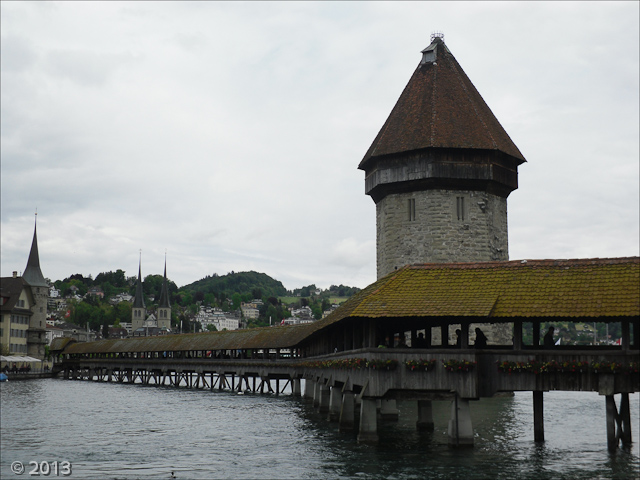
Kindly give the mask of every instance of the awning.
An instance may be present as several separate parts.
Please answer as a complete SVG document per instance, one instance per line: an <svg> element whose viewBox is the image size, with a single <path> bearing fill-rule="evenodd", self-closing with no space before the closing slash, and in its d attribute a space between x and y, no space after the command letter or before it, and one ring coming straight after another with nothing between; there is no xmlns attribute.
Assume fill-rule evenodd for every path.
<svg viewBox="0 0 640 480"><path fill-rule="evenodd" d="M36 362L42 362L40 361L42 360L27 356L0 356L0 362L27 362L31 363Z"/></svg>

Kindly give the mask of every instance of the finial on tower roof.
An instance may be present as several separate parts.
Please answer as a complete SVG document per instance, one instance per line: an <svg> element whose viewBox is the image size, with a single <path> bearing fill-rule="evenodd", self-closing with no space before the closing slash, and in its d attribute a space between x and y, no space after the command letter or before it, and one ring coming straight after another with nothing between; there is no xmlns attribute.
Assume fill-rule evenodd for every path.
<svg viewBox="0 0 640 480"><path fill-rule="evenodd" d="M436 38L440 38L444 43L444 33L442 32L437 32L437 31L431 33L430 41L433 42Z"/></svg>

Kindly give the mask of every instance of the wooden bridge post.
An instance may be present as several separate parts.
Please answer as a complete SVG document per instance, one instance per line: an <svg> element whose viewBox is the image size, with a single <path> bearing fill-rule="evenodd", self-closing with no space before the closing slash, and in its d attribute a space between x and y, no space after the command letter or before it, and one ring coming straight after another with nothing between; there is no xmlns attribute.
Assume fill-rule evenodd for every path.
<svg viewBox="0 0 640 480"><path fill-rule="evenodd" d="M621 344L622 350L629 350L630 346L631 337L630 336L630 324L628 320L623 320L621 323ZM633 329L637 331L637 328Z"/></svg>
<svg viewBox="0 0 640 480"><path fill-rule="evenodd" d="M433 413L432 408L432 402L428 400L420 400L417 402L418 406L418 418L416 424L417 430L422 431L433 431L434 429Z"/></svg>
<svg viewBox="0 0 640 480"><path fill-rule="evenodd" d="M461 325L461 335L460 348L463 349L468 349L469 347L469 323L466 322Z"/></svg>
<svg viewBox="0 0 640 480"><path fill-rule="evenodd" d="M320 380L314 382L313 406L315 408L319 407L320 403L320 395L321 397L320 391L321 383L320 385Z"/></svg>
<svg viewBox="0 0 640 480"><path fill-rule="evenodd" d="M339 431L342 432L353 431L355 426L355 396L352 390L350 380L347 380L342 390L342 401L339 419Z"/></svg>
<svg viewBox="0 0 640 480"><path fill-rule="evenodd" d="M291 383L292 395L295 397L300 397L301 395L301 382L299 378L293 378L291 379Z"/></svg>
<svg viewBox="0 0 640 480"><path fill-rule="evenodd" d="M328 412L328 421L333 422L338 421L340 416L341 407L342 399L342 394L341 389L336 386L332 386L330 390L330 394Z"/></svg>
<svg viewBox="0 0 640 480"><path fill-rule="evenodd" d="M303 399L313 401L314 395L314 384L313 380L307 378L305 381Z"/></svg>
<svg viewBox="0 0 640 480"><path fill-rule="evenodd" d="M616 405L614 395L606 395L606 413L607 441L608 449L612 452L616 450L621 439L623 446L629 447L632 441L630 416L629 393L621 393L620 409L619 413Z"/></svg>
<svg viewBox="0 0 640 480"><path fill-rule="evenodd" d="M371 397L361 397L361 403L359 429L357 440L360 443L373 443L378 442L376 410L376 399Z"/></svg>
<svg viewBox="0 0 640 480"><path fill-rule="evenodd" d="M539 320L531 322L533 323L533 344L534 348L538 348L540 345L540 322Z"/></svg>
<svg viewBox="0 0 640 480"><path fill-rule="evenodd" d="M320 413L328 413L329 411L330 398L331 388L327 385L322 384L320 387L320 395L319 404L318 408Z"/></svg>
<svg viewBox="0 0 640 480"><path fill-rule="evenodd" d="M621 393L620 413L621 419L621 439L624 446L629 447L632 442L631 424L630 407L629 398L629 394L629 392Z"/></svg>
<svg viewBox="0 0 640 480"><path fill-rule="evenodd" d="M457 393L454 399L451 403L451 417L449 421L448 428L449 446L456 447L462 447L473 446L474 442L472 423L470 413L469 400L460 398Z"/></svg>
<svg viewBox="0 0 640 480"><path fill-rule="evenodd" d="M533 397L534 431L534 442L544 442L544 421L543 414L544 410L543 399L543 391L533 391Z"/></svg>
<svg viewBox="0 0 640 480"><path fill-rule="evenodd" d="M521 321L516 320L513 324L513 344L514 350L521 350L522 348L523 330Z"/></svg>
<svg viewBox="0 0 640 480"><path fill-rule="evenodd" d="M381 419L387 421L399 421L399 412L397 407L397 403L395 399L382 399L381 402L380 409Z"/></svg>

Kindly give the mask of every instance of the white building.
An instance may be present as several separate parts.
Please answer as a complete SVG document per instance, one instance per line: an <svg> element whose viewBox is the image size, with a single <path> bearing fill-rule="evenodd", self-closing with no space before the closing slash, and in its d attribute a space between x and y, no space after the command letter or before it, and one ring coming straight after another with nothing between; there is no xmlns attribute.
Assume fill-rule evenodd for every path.
<svg viewBox="0 0 640 480"><path fill-rule="evenodd" d="M257 319L259 316L259 311L256 304L253 302L249 303L242 303L241 305L241 309L244 317L248 319Z"/></svg>
<svg viewBox="0 0 640 480"><path fill-rule="evenodd" d="M235 330L239 328L239 319L228 312L223 312L221 309L201 306L199 311L195 316L193 320L200 323L203 330L207 330L207 325L214 325L219 332L224 329L229 330Z"/></svg>

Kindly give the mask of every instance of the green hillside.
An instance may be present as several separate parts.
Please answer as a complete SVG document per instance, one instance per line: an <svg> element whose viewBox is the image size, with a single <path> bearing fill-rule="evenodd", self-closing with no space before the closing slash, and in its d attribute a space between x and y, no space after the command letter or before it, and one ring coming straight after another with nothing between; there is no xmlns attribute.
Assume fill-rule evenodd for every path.
<svg viewBox="0 0 640 480"><path fill-rule="evenodd" d="M221 276L215 274L194 282L188 285L183 286L180 290L189 292L193 294L200 292L207 294L213 293L217 296L224 294L230 298L235 292L242 295L249 294L253 297L261 298L264 297L277 297L286 295L287 291L281 282L274 279L264 273L260 273L253 271L248 272L234 272Z"/></svg>

